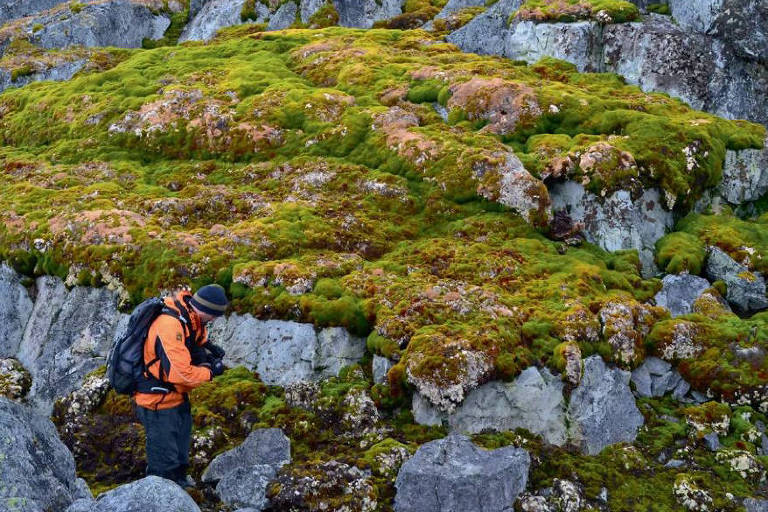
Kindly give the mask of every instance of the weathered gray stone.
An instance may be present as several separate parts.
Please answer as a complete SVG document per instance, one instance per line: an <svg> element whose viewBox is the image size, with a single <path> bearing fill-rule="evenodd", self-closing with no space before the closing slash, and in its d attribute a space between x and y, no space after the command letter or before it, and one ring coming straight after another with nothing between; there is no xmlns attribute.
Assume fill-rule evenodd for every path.
<svg viewBox="0 0 768 512"><path fill-rule="evenodd" d="M662 280L662 289L656 294L655 299L657 305L665 308L670 311L672 317L683 315L693 312L693 304L710 285L709 281L703 278L685 273L678 275L670 274L665 276Z"/></svg>
<svg viewBox="0 0 768 512"><path fill-rule="evenodd" d="M244 442L238 446L217 456L208 466L201 477L203 482L215 483L221 480L237 467L249 468L261 465L271 466L276 470L291 461L290 450L290 441L284 434L281 429L274 428L258 429L251 432Z"/></svg>
<svg viewBox="0 0 768 512"><path fill-rule="evenodd" d="M673 214L663 208L660 192L656 189L648 189L635 201L627 190L619 190L603 200L585 189L581 184L571 181L553 183L549 188L553 210L565 210L574 222L584 223L584 233L588 241L592 242L609 251L625 249L638 249L644 277L654 275L657 271L654 261L655 244L673 225Z"/></svg>
<svg viewBox="0 0 768 512"><path fill-rule="evenodd" d="M154 476L147 477L118 487L99 496L98 500L92 502L90 510L94 512L132 512L136 511L155 512L200 512L199 508L190 495L178 485L170 480ZM67 509L67 512L79 512L82 508Z"/></svg>
<svg viewBox="0 0 768 512"><path fill-rule="evenodd" d="M296 19L298 11L298 6L293 2L288 2L280 6L276 12L271 16L267 26L267 30L278 30L288 28Z"/></svg>
<svg viewBox="0 0 768 512"><path fill-rule="evenodd" d="M531 459L525 450L511 446L489 451L477 448L467 436L452 434L445 438L426 443L419 448L413 457L403 464L395 482L396 492L394 508L396 512L435 512L481 510L485 512L509 511L513 503L526 486Z"/></svg>
<svg viewBox="0 0 768 512"><path fill-rule="evenodd" d="M329 327L321 330L317 336L319 346L315 369L321 371L321 377L335 377L343 367L359 362L364 357L366 344L364 339L351 335L346 329L339 327Z"/></svg>
<svg viewBox="0 0 768 512"><path fill-rule="evenodd" d="M0 266L0 296L4 297L0 305L0 358L16 357L25 327L32 313L33 304L26 289L21 283L21 276L3 262Z"/></svg>
<svg viewBox="0 0 768 512"><path fill-rule="evenodd" d="M302 23L308 23L310 18L325 4L326 0L301 0L299 8L300 16Z"/></svg>
<svg viewBox="0 0 768 512"><path fill-rule="evenodd" d="M726 300L738 311L746 314L768 308L768 297L766 297L766 286L764 278L757 272L750 272L747 267L735 261L727 254L716 247L710 247L704 272L711 281L720 280L724 281L727 287Z"/></svg>
<svg viewBox="0 0 768 512"><path fill-rule="evenodd" d="M242 23L241 12L245 0L210 0L200 8L198 13L184 29L180 37L179 42L194 40L209 40L222 28ZM270 14L268 7L260 2L255 2L254 7L258 15L258 22L264 22Z"/></svg>
<svg viewBox="0 0 768 512"><path fill-rule="evenodd" d="M386 382L387 378L387 374L394 364L392 361L385 357L374 355L372 363L372 370L374 383L382 383Z"/></svg>
<svg viewBox="0 0 768 512"><path fill-rule="evenodd" d="M750 60L768 61L768 5L760 0L699 0L695 2L684 0L668 0L674 18L683 29L711 35L733 46L739 55Z"/></svg>
<svg viewBox="0 0 768 512"><path fill-rule="evenodd" d="M499 170L501 178L497 198L485 197L492 199L514 210L528 222L534 224L541 222L549 222L551 216L550 207L550 198L546 187L541 180L531 175L517 156L510 152L506 157L505 163Z"/></svg>
<svg viewBox="0 0 768 512"><path fill-rule="evenodd" d="M74 460L71 453L59 439L55 428L49 419L30 408L0 397L0 486L0 510L16 510L12 505L17 504L21 510L63 510L76 499L83 497L83 491L76 478Z"/></svg>
<svg viewBox="0 0 768 512"><path fill-rule="evenodd" d="M401 14L404 0L333 0L334 5L339 14L339 23L341 26L358 28L371 28L374 22L380 20L385 20Z"/></svg>
<svg viewBox="0 0 768 512"><path fill-rule="evenodd" d="M593 71L600 68L600 62L601 30L596 22L556 23L535 23L531 21L515 21L510 27L505 48L505 56L517 60L523 60L529 63L534 63L547 56L565 60L574 64L579 71Z"/></svg>
<svg viewBox="0 0 768 512"><path fill-rule="evenodd" d="M635 385L636 390L639 395L643 397L648 397L652 396L651 385L652 387L652 382L650 374L646 365L643 364L633 370L631 374L631 380Z"/></svg>
<svg viewBox="0 0 768 512"><path fill-rule="evenodd" d="M716 451L721 447L719 440L718 434L714 431L707 434L702 438L707 448L711 451Z"/></svg>
<svg viewBox="0 0 768 512"><path fill-rule="evenodd" d="M744 505L746 509L746 512L768 512L768 500L756 499L752 498L748 498L744 500Z"/></svg>
<svg viewBox="0 0 768 512"><path fill-rule="evenodd" d="M23 37L28 37L32 43L45 48L62 48L75 45L90 47L112 46L128 48L137 48L142 46L143 38L160 39L170 24L170 18L165 14L154 14L148 6L129 0L108 0L103 2L93 3L86 3L76 12L68 8L58 8L24 19L22 31ZM33 26L43 27L33 32Z"/></svg>
<svg viewBox="0 0 768 512"><path fill-rule="evenodd" d="M441 19L459 11L471 7L481 7L486 5L486 0L448 0L439 13L435 17L435 19Z"/></svg>
<svg viewBox="0 0 768 512"><path fill-rule="evenodd" d="M659 376L663 376L670 372L672 367L670 363L657 357L651 356L646 358L643 364L648 370L651 375Z"/></svg>
<svg viewBox="0 0 768 512"><path fill-rule="evenodd" d="M266 490L269 482L275 478L276 472L275 468L269 465L257 465L248 467L239 466L222 478L215 488L221 500L231 506L244 507L251 507L255 510L260 511L267 507L269 501L266 497Z"/></svg>
<svg viewBox="0 0 768 512"><path fill-rule="evenodd" d="M78 387L86 374L105 364L106 356L121 320L126 316L117 311L118 294L105 288L75 287L68 291L59 278L42 277L37 280L38 293L31 319L26 327L19 353L19 359L32 375L33 384L28 398L45 411L49 412L54 399L65 396Z"/></svg>
<svg viewBox="0 0 768 512"><path fill-rule="evenodd" d="M677 370L673 369L670 363L654 356L650 356L644 360L642 364L632 371L631 380L635 385L636 391L639 396L646 397L660 397L671 391L674 398L678 400L683 399L690 389L690 385L684 380Z"/></svg>
<svg viewBox="0 0 768 512"><path fill-rule="evenodd" d="M524 0L500 0L459 29L445 37L447 41L457 45L462 51L481 54L489 54L510 57L507 48L507 39L509 34L508 19L522 4Z"/></svg>
<svg viewBox="0 0 768 512"><path fill-rule="evenodd" d="M16 19L32 15L51 8L57 5L65 2L65 0L0 0L0 26L10 20Z"/></svg>
<svg viewBox="0 0 768 512"><path fill-rule="evenodd" d="M727 151L723 171L722 181L718 189L721 196L732 205L739 205L745 202L754 201L768 193L768 136L764 143L764 148L760 150L751 149L739 151Z"/></svg>
<svg viewBox="0 0 768 512"><path fill-rule="evenodd" d="M258 371L262 379L268 384L283 385L303 380L318 380L325 377L335 376L342 367L359 361L365 351L365 340L351 335L343 328L327 328L317 333L312 325L287 321L272 320L264 321L256 319L249 314L241 315L234 314L228 317L223 317L213 322L210 329L210 338L227 351L225 361L229 366L244 365Z"/></svg>
<svg viewBox="0 0 768 512"><path fill-rule="evenodd" d="M552 375L546 368L540 370L533 366L526 369L511 384L494 381L483 385L471 391L460 406L451 414L443 415L418 395L414 396L413 413L416 421L425 424L440 424L445 418L451 430L466 433L478 433L486 430L503 431L525 428L533 433L541 435L549 443L562 446L566 441L565 408L562 390L563 384L559 377Z"/></svg>
<svg viewBox="0 0 768 512"><path fill-rule="evenodd" d="M567 411L570 424L570 433L572 441L579 446L584 453L592 455L597 454L606 446L620 442L631 442L636 438L638 428L644 423L644 418L637 408L629 386L630 373L617 368L609 369L600 356L596 355L586 359L584 373L580 385L573 391Z"/></svg>
<svg viewBox="0 0 768 512"><path fill-rule="evenodd" d="M84 67L87 61L86 59L78 59L71 61L66 61L52 66L41 71L19 77L14 80L12 77L12 70L0 68L0 92L10 87L20 87L36 81L52 80L53 81L63 81L71 79L74 75Z"/></svg>

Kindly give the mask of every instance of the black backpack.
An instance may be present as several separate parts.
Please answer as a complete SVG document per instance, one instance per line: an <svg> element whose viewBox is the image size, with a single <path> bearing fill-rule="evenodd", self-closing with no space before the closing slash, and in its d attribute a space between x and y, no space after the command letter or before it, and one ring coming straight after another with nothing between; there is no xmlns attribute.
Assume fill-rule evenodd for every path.
<svg viewBox="0 0 768 512"><path fill-rule="evenodd" d="M166 307L162 298L154 297L146 300L137 306L130 316L126 332L121 336L115 339L107 357L107 375L110 385L117 393L130 395L137 391L165 393L173 389L172 384L160 381L151 376L145 376L146 366L144 362L144 345L152 322L161 314L168 314L179 320L178 314Z"/></svg>

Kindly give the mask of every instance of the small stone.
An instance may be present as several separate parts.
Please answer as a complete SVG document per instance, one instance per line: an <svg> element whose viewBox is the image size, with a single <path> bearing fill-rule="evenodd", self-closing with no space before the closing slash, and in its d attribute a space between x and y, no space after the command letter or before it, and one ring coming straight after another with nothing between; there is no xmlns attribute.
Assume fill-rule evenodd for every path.
<svg viewBox="0 0 768 512"><path fill-rule="evenodd" d="M710 432L702 438L706 446L709 450L713 452L717 451L720 447L719 437L716 432Z"/></svg>
<svg viewBox="0 0 768 512"><path fill-rule="evenodd" d="M686 463L682 460L676 459L671 459L665 463L664 467L676 469L677 468L683 467Z"/></svg>

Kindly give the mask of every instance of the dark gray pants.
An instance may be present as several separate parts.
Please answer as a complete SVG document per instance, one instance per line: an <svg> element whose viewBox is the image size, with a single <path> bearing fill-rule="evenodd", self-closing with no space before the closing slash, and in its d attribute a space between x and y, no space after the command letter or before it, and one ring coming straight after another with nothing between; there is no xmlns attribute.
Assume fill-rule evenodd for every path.
<svg viewBox="0 0 768 512"><path fill-rule="evenodd" d="M188 400L180 405L169 409L154 410L136 406L136 412L138 417L145 429L146 437L147 475L155 475L172 480L177 480L185 478L188 466L192 421L190 404Z"/></svg>

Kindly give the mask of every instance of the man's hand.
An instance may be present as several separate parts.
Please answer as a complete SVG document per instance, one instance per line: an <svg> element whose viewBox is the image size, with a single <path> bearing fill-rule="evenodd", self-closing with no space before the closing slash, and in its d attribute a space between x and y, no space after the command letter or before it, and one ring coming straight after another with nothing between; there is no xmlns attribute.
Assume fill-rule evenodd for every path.
<svg viewBox="0 0 768 512"><path fill-rule="evenodd" d="M225 371L225 367L221 360L222 359L216 359L212 361L210 366L212 374L212 378L221 375Z"/></svg>
<svg viewBox="0 0 768 512"><path fill-rule="evenodd" d="M220 347L208 341L204 346L215 358L219 359L223 359L225 356L225 351Z"/></svg>

